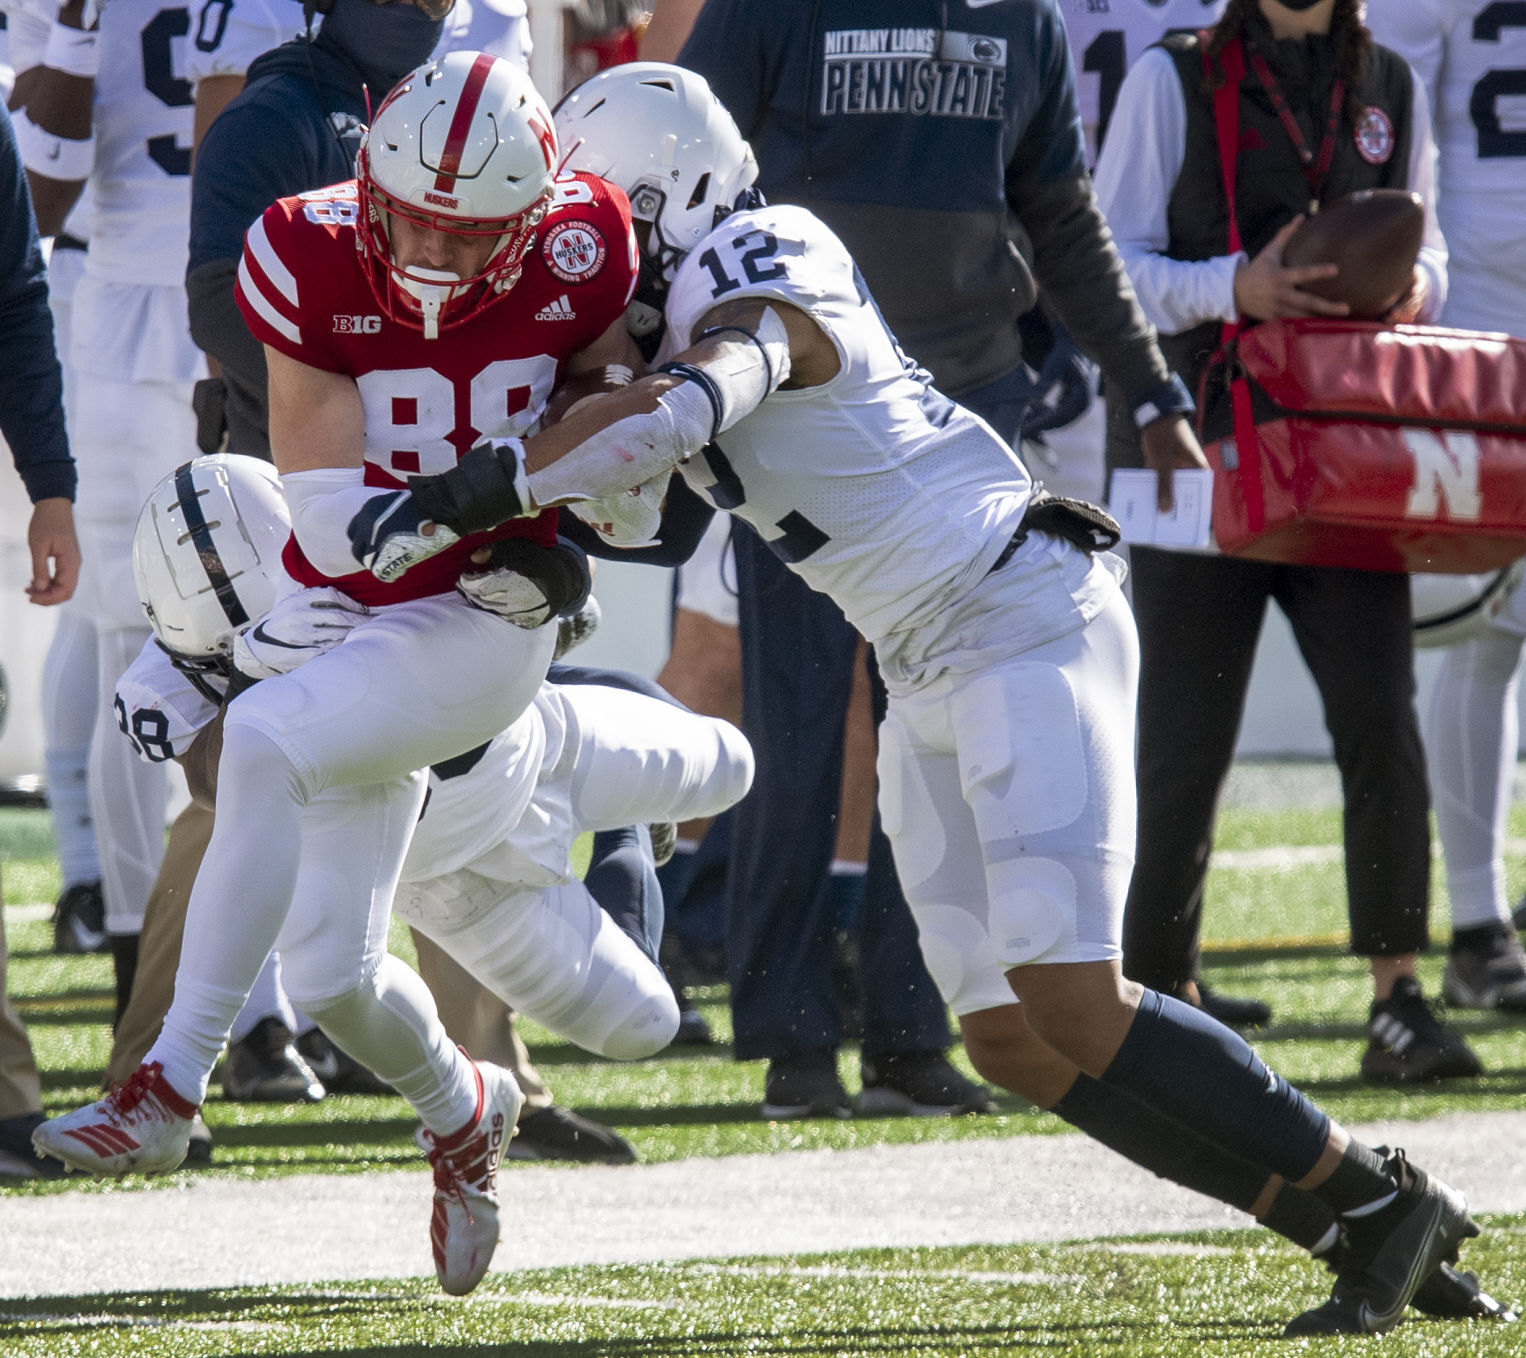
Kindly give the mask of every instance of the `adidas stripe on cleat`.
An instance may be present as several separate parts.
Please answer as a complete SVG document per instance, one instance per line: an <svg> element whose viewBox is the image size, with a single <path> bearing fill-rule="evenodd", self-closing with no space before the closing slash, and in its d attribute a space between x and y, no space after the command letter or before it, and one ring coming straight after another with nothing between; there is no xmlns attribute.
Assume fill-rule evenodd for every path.
<svg viewBox="0 0 1526 1358"><path fill-rule="evenodd" d="M120 1176L130 1173L163 1173L175 1169L185 1159L197 1109L174 1090L163 1077L161 1064L142 1065L128 1080L117 1085L99 1102L42 1123L33 1132L32 1141L37 1153L51 1155L72 1168L95 1175Z"/></svg>
<svg viewBox="0 0 1526 1358"><path fill-rule="evenodd" d="M473 1291L487 1271L499 1237L499 1204L496 1177L503 1151L515 1129L524 1098L511 1072L487 1063L474 1063L478 1088L477 1112L473 1120L456 1133L442 1137L425 1130L429 1161L434 1170L434 1194L430 1239L439 1283L447 1293L460 1296Z"/></svg>

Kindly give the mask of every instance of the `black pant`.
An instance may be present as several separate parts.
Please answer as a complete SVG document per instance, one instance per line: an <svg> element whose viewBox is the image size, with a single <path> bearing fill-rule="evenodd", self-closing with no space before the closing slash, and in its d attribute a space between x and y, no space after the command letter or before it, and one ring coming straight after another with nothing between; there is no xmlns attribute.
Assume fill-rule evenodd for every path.
<svg viewBox="0 0 1526 1358"><path fill-rule="evenodd" d="M851 690L857 636L834 603L802 584L749 529L733 533L737 565L743 681L743 727L754 747L758 767L752 791L735 809L728 897L727 951L736 1056L740 1059L780 1058L837 1047L842 1038L833 982L835 921L826 890L836 835L845 714ZM915 925L895 875L886 839L875 816L860 927L865 1052L945 1049L952 1040L944 1004L922 961Z"/></svg>
<svg viewBox="0 0 1526 1358"><path fill-rule="evenodd" d="M1365 956L1388 956L1420 951L1427 943L1429 872L1428 788L1415 706L1408 576L1399 574L1294 566L1137 548L1131 552L1134 609L1141 639L1138 854L1124 921L1124 971L1131 978L1168 994L1197 975L1204 887L1219 796L1230 766L1261 624L1269 598L1281 607L1319 690L1343 785L1345 862L1352 951Z"/></svg>

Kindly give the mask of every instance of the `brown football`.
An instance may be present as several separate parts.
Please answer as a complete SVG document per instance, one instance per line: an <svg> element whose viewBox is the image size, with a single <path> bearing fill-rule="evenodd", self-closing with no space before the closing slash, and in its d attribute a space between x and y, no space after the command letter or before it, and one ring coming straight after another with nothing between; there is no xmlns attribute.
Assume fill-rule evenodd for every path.
<svg viewBox="0 0 1526 1358"><path fill-rule="evenodd" d="M1348 303L1352 318L1381 319L1400 299L1409 287L1423 235L1424 213L1421 198L1410 191L1371 188L1329 202L1302 223L1284 246L1283 263L1288 267L1335 263L1340 271L1334 277L1302 284L1303 289L1328 299Z"/></svg>

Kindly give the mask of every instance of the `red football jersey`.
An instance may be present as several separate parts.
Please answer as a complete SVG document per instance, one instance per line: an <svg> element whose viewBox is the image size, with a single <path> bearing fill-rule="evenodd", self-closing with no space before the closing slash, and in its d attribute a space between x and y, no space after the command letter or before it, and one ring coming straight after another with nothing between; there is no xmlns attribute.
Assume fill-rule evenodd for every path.
<svg viewBox="0 0 1526 1358"><path fill-rule="evenodd" d="M381 314L362 267L357 242L358 197L354 180L279 200L249 229L238 273L235 297L255 338L303 364L355 377L365 410L365 484L401 488L409 475L442 473L485 438L523 436L532 431L570 356L585 348L620 318L637 285L638 259L627 199L619 188L590 174L559 176L553 205L525 255L522 276L513 288L471 319L442 330L436 339ZM293 538L286 550L285 567L300 584L336 586L364 605L388 604L452 589L474 549L499 537L527 537L546 543L555 539L555 510L535 518L514 520L486 533L471 535L387 585L362 570L335 580L315 570Z"/></svg>

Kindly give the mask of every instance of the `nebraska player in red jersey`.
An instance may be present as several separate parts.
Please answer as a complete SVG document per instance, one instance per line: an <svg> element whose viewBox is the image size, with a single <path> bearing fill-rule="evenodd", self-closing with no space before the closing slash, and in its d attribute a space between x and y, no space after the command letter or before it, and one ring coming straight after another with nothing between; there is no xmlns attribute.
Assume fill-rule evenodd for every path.
<svg viewBox="0 0 1526 1358"><path fill-rule="evenodd" d="M505 594L502 580L458 582L476 550L505 535L552 542L551 518L520 520L462 539L393 585L361 571L346 528L354 518L389 521L409 474L441 472L492 440L529 433L557 380L627 356L622 314L636 283L636 247L624 193L592 176L554 177L557 154L551 114L523 73L488 54L455 53L408 76L380 107L357 161L358 181L276 202L248 232L237 299L268 357L271 445L294 522L284 562L296 585L235 647L239 669L263 680L227 706L216 828L191 896L174 1002L140 1072L100 1102L43 1125L36 1144L97 1175L173 1170L231 1023L272 947L279 947L289 994L346 1050L410 1100L431 1136L436 1188L430 1238L442 1286L466 1293L483 1277L499 1234L495 1171L523 1100L511 1074L468 1059L448 1041L424 983L385 949L391 898L425 791L421 769L473 749L510 725L533 698L550 661L556 626L518 626L480 604ZM195 494L181 497L185 533L209 532Z"/></svg>

